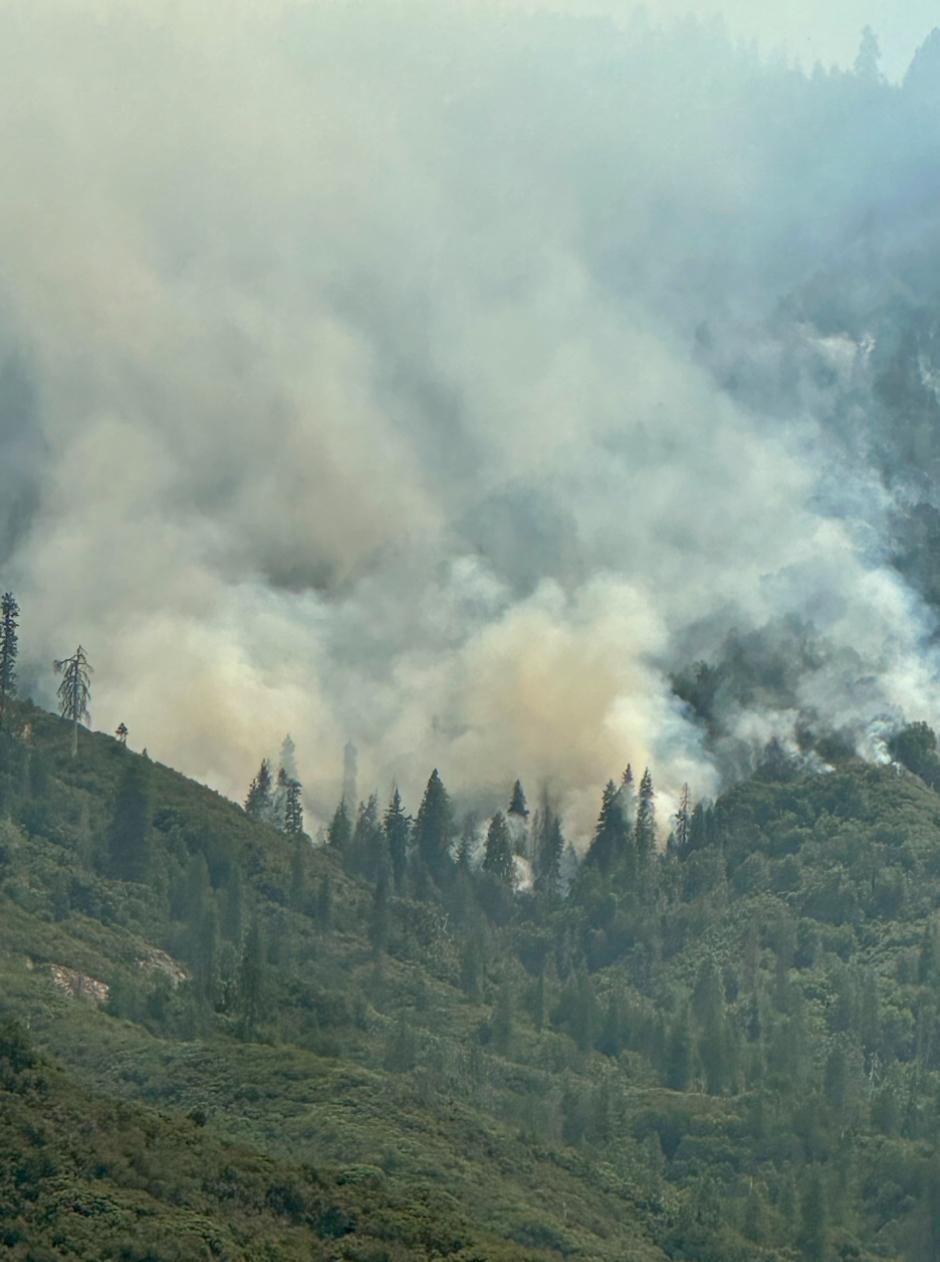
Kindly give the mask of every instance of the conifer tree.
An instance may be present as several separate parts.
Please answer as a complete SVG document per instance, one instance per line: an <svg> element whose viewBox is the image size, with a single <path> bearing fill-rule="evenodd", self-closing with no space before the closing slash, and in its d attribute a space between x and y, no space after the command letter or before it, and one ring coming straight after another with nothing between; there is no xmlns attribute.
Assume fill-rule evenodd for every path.
<svg viewBox="0 0 940 1262"><path fill-rule="evenodd" d="M433 876L439 880L445 875L450 865L450 847L453 831L453 812L449 797L436 768L430 776L415 822L414 833L418 855Z"/></svg>
<svg viewBox="0 0 940 1262"><path fill-rule="evenodd" d="M620 793L621 812L625 821L631 821L635 818L636 808L636 789L632 767L629 762L621 778Z"/></svg>
<svg viewBox="0 0 940 1262"><path fill-rule="evenodd" d="M562 858L565 844L559 817L553 809L545 792L535 821L534 832L534 887L537 893L549 899L555 899L560 891Z"/></svg>
<svg viewBox="0 0 940 1262"><path fill-rule="evenodd" d="M509 814L518 816L524 820L528 819L529 813L524 792L520 781L517 779L514 785L508 810Z"/></svg>
<svg viewBox="0 0 940 1262"><path fill-rule="evenodd" d="M584 862L596 867L606 876L626 859L629 843L629 835L622 813L619 792L613 781L608 781L603 793L601 808L593 839Z"/></svg>
<svg viewBox="0 0 940 1262"><path fill-rule="evenodd" d="M514 880L514 866L511 840L505 817L498 811L492 818L487 832L484 855L482 864L483 870L490 873L500 882L511 887Z"/></svg>
<svg viewBox="0 0 940 1262"><path fill-rule="evenodd" d="M649 769L646 769L641 780L639 794L636 822L636 846L638 858L642 866L646 863L655 851L656 833L653 783Z"/></svg>
<svg viewBox="0 0 940 1262"><path fill-rule="evenodd" d="M688 784L684 784L680 796L679 804L673 818L673 848L680 858L684 858L688 851L691 826L691 809L690 792Z"/></svg>
<svg viewBox="0 0 940 1262"><path fill-rule="evenodd" d="M345 797L339 802L327 831L327 843L342 855L349 849L352 837L352 830L346 806Z"/></svg>
<svg viewBox="0 0 940 1262"><path fill-rule="evenodd" d="M3 728L8 700L16 695L16 665L18 650L18 630L19 608L12 593L6 592L0 599L0 731Z"/></svg>
<svg viewBox="0 0 940 1262"><path fill-rule="evenodd" d="M58 660L53 664L57 673L63 676L57 692L61 716L72 723L72 741L71 754L73 758L77 755L78 745L78 727L82 720L89 718L90 678L93 670L88 661L83 647L79 645L74 655L70 658Z"/></svg>
<svg viewBox="0 0 940 1262"><path fill-rule="evenodd" d="M126 747L129 732L126 725L122 720L119 724L115 731L115 736L121 746Z"/></svg>
<svg viewBox="0 0 940 1262"><path fill-rule="evenodd" d="M349 867L370 879L374 880L385 875L388 868L388 848L383 825L380 820L376 794L371 794L366 802L360 804L349 852Z"/></svg>
<svg viewBox="0 0 940 1262"><path fill-rule="evenodd" d="M134 758L127 762L118 789L108 833L108 867L111 875L122 880L144 883L150 878L152 862L151 817L148 765Z"/></svg>
<svg viewBox="0 0 940 1262"><path fill-rule="evenodd" d="M288 784L287 774L282 765L278 771L272 795L271 821L280 832L286 832L286 807Z"/></svg>
<svg viewBox="0 0 940 1262"><path fill-rule="evenodd" d="M304 836L304 825L302 787L297 779L293 778L288 780L286 788L284 819L284 831L291 836L300 837Z"/></svg>
<svg viewBox="0 0 940 1262"><path fill-rule="evenodd" d="M866 25L861 32L860 42L853 69L860 80L870 84L876 84L882 80L880 65L881 52L878 39L871 26Z"/></svg>
<svg viewBox="0 0 940 1262"><path fill-rule="evenodd" d="M255 820L263 822L272 822L273 814L272 776L268 758L263 758L258 772L252 781L244 805L244 810L249 817Z"/></svg>
<svg viewBox="0 0 940 1262"><path fill-rule="evenodd" d="M403 809L401 795L396 785L384 817L383 824L391 867L392 877L396 891L401 891L404 885L407 862L407 850L409 830L409 820Z"/></svg>

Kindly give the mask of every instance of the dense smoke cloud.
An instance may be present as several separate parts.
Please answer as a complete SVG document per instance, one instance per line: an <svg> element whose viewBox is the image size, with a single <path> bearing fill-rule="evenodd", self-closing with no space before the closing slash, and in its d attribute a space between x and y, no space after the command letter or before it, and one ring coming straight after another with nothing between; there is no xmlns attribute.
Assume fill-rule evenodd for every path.
<svg viewBox="0 0 940 1262"><path fill-rule="evenodd" d="M434 764L451 787L485 800L549 777L576 824L592 816L599 785L630 762L653 765L667 803L684 781L707 794L773 735L787 742L810 710L863 745L875 719L938 713L926 607L889 564L888 524L898 495L838 426L866 388L866 334L826 338L780 307L919 171L916 152L887 161L905 124L897 91L767 69L711 31L630 29L558 16L499 15L486 6L248 4L117 5L38 0L5 6L0 122L7 193L0 203L3 466L0 470L2 582L20 594L26 676L38 700L52 698L47 662L83 641L95 665L95 725L129 724L132 742L235 795L290 730L312 809L326 812L338 792L344 739L358 742L361 786L400 781L412 800ZM779 695L735 699L716 741L675 694L669 678L692 659L720 654L730 632L770 634L795 622L812 628L816 658Z"/></svg>

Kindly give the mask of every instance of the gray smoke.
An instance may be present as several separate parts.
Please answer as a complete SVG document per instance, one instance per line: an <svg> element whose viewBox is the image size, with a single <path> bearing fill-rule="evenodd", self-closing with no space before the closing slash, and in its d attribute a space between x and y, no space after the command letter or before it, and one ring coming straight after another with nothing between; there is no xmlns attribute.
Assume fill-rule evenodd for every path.
<svg viewBox="0 0 940 1262"><path fill-rule="evenodd" d="M864 744L871 723L940 715L930 614L889 563L888 526L903 485L887 485L850 420L865 404L867 327L827 335L783 304L842 254L870 216L904 219L903 196L924 200L907 98L899 89L765 66L709 28L671 29L467 6L213 2L131 6L85 0L37 0L9 7L0 58L5 194L0 201L0 406L0 563L23 608L23 643L37 700L52 699L46 663L82 641L95 664L95 726L127 722L138 746L235 796L289 729L311 809L324 815L341 793L341 748L349 735L359 748L361 785L401 785L411 804L435 764L450 787L503 801L514 778L556 786L574 828L595 813L598 786L628 763L654 766L665 810L683 782L706 794L771 737L789 742L808 709ZM720 654L730 632L772 636L795 619L811 627L822 657L777 693L733 701L718 748L669 682L692 659Z"/></svg>

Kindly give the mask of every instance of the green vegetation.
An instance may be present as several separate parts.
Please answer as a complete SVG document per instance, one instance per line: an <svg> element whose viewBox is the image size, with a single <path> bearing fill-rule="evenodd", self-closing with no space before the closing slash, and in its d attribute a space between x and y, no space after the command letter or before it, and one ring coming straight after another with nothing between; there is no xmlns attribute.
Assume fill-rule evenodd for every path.
<svg viewBox="0 0 940 1262"><path fill-rule="evenodd" d="M537 1259L933 1259L940 1244L940 801L928 783L936 742L920 727L898 734L892 750L920 772L843 761L830 774L807 776L778 757L712 805L682 802L666 854L650 850L656 796L647 774L634 801L632 775L604 791L595 843L564 895L559 875L563 838L547 800L530 817L517 784L511 811L488 822L483 855L472 854L472 827L459 843L453 803L436 772L412 827L397 793L384 814L373 799L336 815L329 845L317 848L102 735L87 735L72 758L73 725L11 698L0 744L0 947L3 1242L14 1258ZM535 888L516 889L514 852L534 861Z"/></svg>

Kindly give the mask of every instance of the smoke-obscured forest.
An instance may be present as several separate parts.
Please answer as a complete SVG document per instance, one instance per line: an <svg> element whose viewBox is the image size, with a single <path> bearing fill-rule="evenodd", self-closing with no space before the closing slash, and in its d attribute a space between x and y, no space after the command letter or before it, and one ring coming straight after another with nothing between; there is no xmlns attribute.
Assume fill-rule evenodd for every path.
<svg viewBox="0 0 940 1262"><path fill-rule="evenodd" d="M22 687L45 702L63 625L103 663L94 716L107 729L126 717L156 754L239 798L261 752L294 733L309 815L325 823L340 792L340 748L355 741L364 779L384 793L398 780L414 799L435 764L468 801L491 807L508 773L553 786L573 832L589 835L599 787L627 763L656 765L661 793L711 795L755 767L773 738L814 765L833 740L877 761L901 723L936 717L937 495L937 36L928 37L902 82L886 80L871 31L848 69L803 68L740 44L709 23L623 21L462 5L236 5L222 24L205 4L167 11L41 1L5 12L0 98L8 194L0 207L3 460L0 466L0 553L5 579L31 611Z"/></svg>

